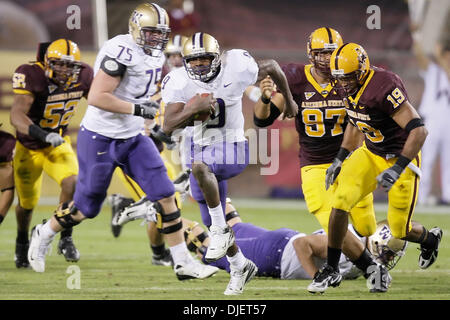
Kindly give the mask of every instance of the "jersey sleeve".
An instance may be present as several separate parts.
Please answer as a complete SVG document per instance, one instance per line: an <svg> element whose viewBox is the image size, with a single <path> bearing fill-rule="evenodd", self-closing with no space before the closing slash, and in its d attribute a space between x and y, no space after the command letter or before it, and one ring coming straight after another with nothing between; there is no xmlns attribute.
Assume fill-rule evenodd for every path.
<svg viewBox="0 0 450 320"><path fill-rule="evenodd" d="M238 78L239 83L241 83L244 90L248 86L255 84L257 80L259 69L258 65L254 59L248 51L240 49L235 49L227 51L227 64L232 65Z"/></svg>
<svg viewBox="0 0 450 320"><path fill-rule="evenodd" d="M116 37L108 41L105 45L105 49L104 51L106 56L113 59L117 62L127 67L137 64L136 63L137 54L134 50L126 41L122 41L120 37Z"/></svg>
<svg viewBox="0 0 450 320"><path fill-rule="evenodd" d="M33 95L34 92L36 92L36 85L37 77L35 73L35 70L32 65L25 64L18 67L15 71L13 75L12 80L13 92L16 94L28 94Z"/></svg>
<svg viewBox="0 0 450 320"><path fill-rule="evenodd" d="M81 82L83 90L83 96L87 98L93 79L93 75L94 73L92 68L88 65L83 63L82 67L81 76Z"/></svg>
<svg viewBox="0 0 450 320"><path fill-rule="evenodd" d="M184 85L185 81L181 80L178 74L177 70L171 72L165 76L161 83L161 93L162 99L165 105L179 102L186 103L187 100L183 92Z"/></svg>
<svg viewBox="0 0 450 320"><path fill-rule="evenodd" d="M380 99L379 104L382 111L390 115L396 112L398 107L403 103L408 100L407 92L403 83L401 79L398 75L388 72L390 73L385 73L380 85L378 99Z"/></svg>
<svg viewBox="0 0 450 320"><path fill-rule="evenodd" d="M304 71L305 66L301 64L290 63L290 64L283 65L281 68L285 75L287 79L291 92L295 92L298 86L306 81L306 77Z"/></svg>

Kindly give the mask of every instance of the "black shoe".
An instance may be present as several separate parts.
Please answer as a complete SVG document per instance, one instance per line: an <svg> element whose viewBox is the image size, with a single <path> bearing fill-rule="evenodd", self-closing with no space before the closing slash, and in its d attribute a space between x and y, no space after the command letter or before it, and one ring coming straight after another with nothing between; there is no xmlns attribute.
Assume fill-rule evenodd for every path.
<svg viewBox="0 0 450 320"><path fill-rule="evenodd" d="M67 262L77 262L80 258L80 254L73 242L72 237L68 236L70 237L67 237L61 238L58 244L58 254L63 254Z"/></svg>
<svg viewBox="0 0 450 320"><path fill-rule="evenodd" d="M392 278L388 272L387 268L381 264L372 264L367 268L365 276L367 279L367 285L371 293L387 292L390 285L392 281Z"/></svg>
<svg viewBox="0 0 450 320"><path fill-rule="evenodd" d="M432 265L435 261L437 259L439 246L440 243L443 235L443 233L441 229L437 227L435 227L431 229L430 228L429 232L435 235L437 239L437 242L435 248L431 249L427 248L425 248L421 245L420 249L421 251L418 262L421 269L426 269Z"/></svg>
<svg viewBox="0 0 450 320"><path fill-rule="evenodd" d="M28 253L29 246L29 242L25 243L20 243L16 242L15 253L14 262L15 260L16 268L29 268L30 266L27 255Z"/></svg>
<svg viewBox="0 0 450 320"><path fill-rule="evenodd" d="M165 249L164 253L160 255L153 254L152 257L152 264L154 265L169 266L173 266L174 264L170 251L170 249Z"/></svg>
<svg viewBox="0 0 450 320"><path fill-rule="evenodd" d="M122 229L122 226L117 225L113 225L112 222L115 219L117 219L117 215L125 208L135 202L132 198L127 198L122 196L118 194L113 194L109 197L109 201L111 206L112 211L111 224L111 229L114 237L118 238L120 234Z"/></svg>
<svg viewBox="0 0 450 320"><path fill-rule="evenodd" d="M306 289L311 293L322 293L330 286L335 287L339 286L342 280L342 277L339 272L329 265L325 264L322 269L317 272L316 273L311 284Z"/></svg>

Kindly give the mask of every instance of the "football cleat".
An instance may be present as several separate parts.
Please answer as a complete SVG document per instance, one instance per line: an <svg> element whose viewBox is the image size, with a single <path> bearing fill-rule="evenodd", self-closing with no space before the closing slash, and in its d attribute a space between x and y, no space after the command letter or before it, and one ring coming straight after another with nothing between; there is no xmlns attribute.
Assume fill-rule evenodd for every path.
<svg viewBox="0 0 450 320"><path fill-rule="evenodd" d="M387 269L384 265L378 263L370 265L367 269L366 275L367 279L366 283L371 293L387 292L390 285L392 281L392 278L389 273Z"/></svg>
<svg viewBox="0 0 450 320"><path fill-rule="evenodd" d="M29 243L20 243L16 242L15 251L15 255L14 259L16 267L17 268L26 268L30 267L30 265L27 256L28 251L29 247Z"/></svg>
<svg viewBox="0 0 450 320"><path fill-rule="evenodd" d="M216 267L202 264L196 260L192 259L189 263L183 265L179 264L174 267L175 274L180 281L191 279L204 279L210 277L220 270Z"/></svg>
<svg viewBox="0 0 450 320"><path fill-rule="evenodd" d="M230 264L230 275L231 277L226 289L224 292L225 295L237 295L242 294L245 286L257 273L258 269L257 267L251 260L247 259L245 266L242 270L235 270Z"/></svg>
<svg viewBox="0 0 450 320"><path fill-rule="evenodd" d="M49 242L47 245L43 240L40 233L43 226L43 224L39 224L32 228L31 235L31 239L27 256L28 256L28 260L31 266L35 272L45 272L45 256L49 251L51 247Z"/></svg>
<svg viewBox="0 0 450 320"><path fill-rule="evenodd" d="M221 258L226 255L228 249L234 244L235 240L234 232L230 227L222 228L218 226L212 225L210 229L209 235L210 241L205 258L206 262L210 263L215 261Z"/></svg>
<svg viewBox="0 0 450 320"><path fill-rule="evenodd" d="M431 229L430 228L429 232L435 235L437 239L436 247L432 249L430 249L424 248L421 244L420 251L421 249L421 253L419 256L419 261L418 261L420 269L426 269L432 265L436 260L437 259L439 246L443 235L443 231L439 228L435 227Z"/></svg>
<svg viewBox="0 0 450 320"><path fill-rule="evenodd" d="M113 194L107 198L111 206L112 213L111 222L111 229L114 237L118 237L121 233L122 225L118 225L114 223L117 221L119 213L125 208L134 202L134 200L130 198L127 198L119 194Z"/></svg>
<svg viewBox="0 0 450 320"><path fill-rule="evenodd" d="M314 276L313 281L306 289L311 293L323 293L330 286L335 287L339 286L342 280L342 276L340 275L338 271L334 270L334 268L327 264L325 264L322 269L317 272Z"/></svg>
<svg viewBox="0 0 450 320"><path fill-rule="evenodd" d="M143 197L138 201L133 203L125 208L116 215L115 219L112 220L112 225L122 226L131 221L139 219L144 219L148 222L151 221L156 222L156 210L154 207L152 202L145 197Z"/></svg>
<svg viewBox="0 0 450 320"><path fill-rule="evenodd" d="M174 264L173 259L170 252L170 249L165 249L163 254L159 255L155 254L152 255L152 264L154 265L169 266L173 266Z"/></svg>
<svg viewBox="0 0 450 320"><path fill-rule="evenodd" d="M73 242L73 240L71 236L67 237L65 237L61 238L58 244L58 254L63 254L67 262L77 262L80 258L80 254L78 250L75 246Z"/></svg>

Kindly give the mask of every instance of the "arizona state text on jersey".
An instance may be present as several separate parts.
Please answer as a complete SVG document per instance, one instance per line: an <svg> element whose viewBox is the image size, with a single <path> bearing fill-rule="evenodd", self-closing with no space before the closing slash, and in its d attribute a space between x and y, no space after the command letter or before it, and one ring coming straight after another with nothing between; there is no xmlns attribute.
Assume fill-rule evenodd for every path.
<svg viewBox="0 0 450 320"><path fill-rule="evenodd" d="M93 78L93 72L91 67L83 63L79 78L79 82L70 89L66 90L54 84L46 77L43 65L39 62L31 64L24 64L18 67L13 76L13 92L16 94L28 94L33 96L34 100L27 115L34 123L46 131L59 133L64 136L71 118L74 114L79 101L84 96L86 98ZM34 150L44 148L50 145L28 135L17 132L17 140L27 148Z"/></svg>

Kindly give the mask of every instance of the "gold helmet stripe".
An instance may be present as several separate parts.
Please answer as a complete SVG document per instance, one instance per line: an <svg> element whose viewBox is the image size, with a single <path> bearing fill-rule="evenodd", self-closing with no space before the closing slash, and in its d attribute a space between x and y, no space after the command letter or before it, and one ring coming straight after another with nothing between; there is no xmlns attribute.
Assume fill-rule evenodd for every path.
<svg viewBox="0 0 450 320"><path fill-rule="evenodd" d="M335 69L338 70L339 70L338 66L338 62L340 53L342 50L348 43L345 44L339 48L336 54L335 61Z"/></svg>

